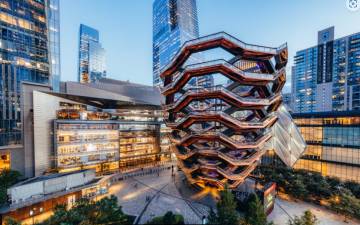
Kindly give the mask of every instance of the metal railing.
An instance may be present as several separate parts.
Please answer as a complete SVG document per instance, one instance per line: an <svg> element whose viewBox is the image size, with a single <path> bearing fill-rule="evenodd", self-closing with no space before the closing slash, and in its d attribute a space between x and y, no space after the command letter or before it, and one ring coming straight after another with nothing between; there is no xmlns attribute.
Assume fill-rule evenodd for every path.
<svg viewBox="0 0 360 225"><path fill-rule="evenodd" d="M282 45L277 48L275 48L263 46L251 44L248 44L230 35L225 32L219 32L217 33L201 37L197 39L190 40L185 42L172 59L169 64L162 69L161 72L163 72L169 69L174 63L178 58L185 48L190 47L188 46L198 45L202 43L219 39L226 39L230 41L236 45L246 50L254 51L258 52L262 52L275 55L276 54L280 51L287 47L287 43L282 44Z"/></svg>
<svg viewBox="0 0 360 225"><path fill-rule="evenodd" d="M205 62L197 63L185 66L185 67L181 73L177 75L175 79L169 84L160 89L163 93L177 86L177 83L182 80L183 80L183 75L189 71L189 70L202 69L208 67L220 66L221 65L226 67L231 70L235 73L244 78L255 80L269 81L273 81L276 76L277 76L277 71L273 74L259 73L250 72L246 72L231 64L225 60L221 59L216 59L218 60L213 60Z"/></svg>

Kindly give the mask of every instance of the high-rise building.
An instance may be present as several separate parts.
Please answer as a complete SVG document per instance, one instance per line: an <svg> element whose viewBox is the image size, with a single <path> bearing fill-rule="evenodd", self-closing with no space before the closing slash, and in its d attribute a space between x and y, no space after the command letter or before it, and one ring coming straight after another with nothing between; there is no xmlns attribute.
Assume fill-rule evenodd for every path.
<svg viewBox="0 0 360 225"><path fill-rule="evenodd" d="M61 67L60 64L60 7L59 0L48 0L48 13L47 11L48 18L47 23L48 21L48 29L49 33L48 34L49 54L49 58L51 77L51 85L54 91L58 92L60 88Z"/></svg>
<svg viewBox="0 0 360 225"><path fill-rule="evenodd" d="M100 79L106 77L105 56L105 51L102 47L99 41L99 32L95 29L85 25L81 24L80 26L79 39L79 60L78 77L78 81L82 83L91 83L95 82Z"/></svg>
<svg viewBox="0 0 360 225"><path fill-rule="evenodd" d="M282 95L283 99L283 103L289 112L292 112L292 94L290 93L283 93Z"/></svg>
<svg viewBox="0 0 360 225"><path fill-rule="evenodd" d="M301 113L335 111L356 110L360 109L360 33L356 33L339 39L334 39L334 26L318 32L318 44L313 47L298 51L294 59L293 78L293 94L294 112Z"/></svg>
<svg viewBox="0 0 360 225"><path fill-rule="evenodd" d="M197 11L196 0L155 0L153 4L153 82L154 86L159 86L163 83L160 78L160 72L170 61L175 55L183 44L187 41L198 38L199 34Z"/></svg>
<svg viewBox="0 0 360 225"><path fill-rule="evenodd" d="M50 23L49 18L54 18L47 13L54 11L51 7L54 1L40 0L29 0L25 1L21 0L1 0L0 3L0 63L0 137L0 146L4 146L0 151L10 151L22 145L22 121L26 119L21 111L22 98L20 93L22 80L40 84L49 84L51 79L49 60L49 46L55 45L55 43L49 43L49 37L52 32L48 32Z"/></svg>

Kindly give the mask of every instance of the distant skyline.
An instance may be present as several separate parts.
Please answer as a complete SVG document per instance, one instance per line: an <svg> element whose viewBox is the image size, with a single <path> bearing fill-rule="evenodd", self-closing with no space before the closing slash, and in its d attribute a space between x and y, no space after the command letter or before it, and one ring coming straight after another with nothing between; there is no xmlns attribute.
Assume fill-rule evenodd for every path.
<svg viewBox="0 0 360 225"><path fill-rule="evenodd" d="M288 81L290 81L290 68L296 51L313 46L317 44L317 32L329 26L335 26L335 39L353 33L360 32L360 23L354 23L360 20L360 11L351 12L346 8L345 0L296 0L292 1L284 0L271 0L267 1L259 0L198 0L198 12L200 36L222 31L227 32L245 42L273 47L276 47L287 41L289 49ZM145 84L152 85L152 0L146 0L132 1L128 0L61 0L61 45L62 81L77 81L78 30L81 23L97 28L101 34L101 41L103 46L107 51L106 55L107 61L107 77L122 80ZM289 88L290 82L287 82L287 91Z"/></svg>

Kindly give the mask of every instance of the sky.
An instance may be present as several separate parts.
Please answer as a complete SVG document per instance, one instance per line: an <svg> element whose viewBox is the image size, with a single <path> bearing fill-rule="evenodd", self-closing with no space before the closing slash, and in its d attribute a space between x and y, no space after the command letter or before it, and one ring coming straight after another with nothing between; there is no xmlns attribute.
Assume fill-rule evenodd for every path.
<svg viewBox="0 0 360 225"><path fill-rule="evenodd" d="M289 56L288 71L290 71L296 51L316 45L317 41L317 31L321 30L330 26L335 26L335 39L344 36L360 31L360 11L352 12L346 8L346 0L197 0L200 35L204 35L224 31L247 43L276 47L287 42L289 50ZM60 5L61 47L61 81L77 81L79 27L81 23L91 26L99 30L101 42L106 51L107 76L111 78L145 84L152 85L152 0L61 0ZM290 84L290 72L288 75L286 89L289 90Z"/></svg>

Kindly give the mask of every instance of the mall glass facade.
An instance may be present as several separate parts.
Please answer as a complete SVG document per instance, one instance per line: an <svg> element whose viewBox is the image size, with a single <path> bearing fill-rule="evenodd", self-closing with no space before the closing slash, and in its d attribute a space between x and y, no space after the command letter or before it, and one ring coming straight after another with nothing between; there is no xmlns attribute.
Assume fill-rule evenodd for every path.
<svg viewBox="0 0 360 225"><path fill-rule="evenodd" d="M295 122L299 128L307 144L307 148L305 153L300 160L296 163L295 168L318 172L325 176L337 177L343 180L352 180L360 182L360 111L349 111L345 112L331 112L319 113L297 114L292 114Z"/></svg>
<svg viewBox="0 0 360 225"><path fill-rule="evenodd" d="M102 78L106 77L105 56L105 51L102 47L99 41L99 32L95 29L85 25L81 24L80 26L79 39L79 62L78 77L78 81L82 83L91 83L96 81Z"/></svg>
<svg viewBox="0 0 360 225"><path fill-rule="evenodd" d="M335 111L360 110L360 33L356 33L339 39L334 39L334 26L318 32L318 45L313 47L298 51L294 59L294 66L292 70L293 79L294 79L292 90L293 94L293 100L292 98L294 112L301 113Z"/></svg>
<svg viewBox="0 0 360 225"><path fill-rule="evenodd" d="M63 172L87 168L92 168L99 172L105 173L121 169L126 169L133 166L140 166L150 162L154 163L161 160L163 156L160 144L160 131L161 123L160 118L161 114L159 110L137 109L128 109L107 110L103 112L93 111L87 111L86 106L69 104L63 104L63 108L57 112L57 118L54 122L54 137L55 167L58 171Z"/></svg>
<svg viewBox="0 0 360 225"><path fill-rule="evenodd" d="M162 82L159 76L160 76L161 71L165 66L169 64L171 60L179 50L184 43L189 40L195 39L199 37L199 32L197 10L196 0L155 0L153 4L153 86L161 86ZM203 79L198 82L202 82L204 86L212 86L208 83L211 82L210 77ZM193 60L194 63L198 61L195 57Z"/></svg>
<svg viewBox="0 0 360 225"><path fill-rule="evenodd" d="M22 81L28 81L37 83L48 84L50 79L50 70L49 66L47 8L48 6L45 0L0 0L0 31L0 94L0 146L16 145L22 143L22 129L20 103L20 90Z"/></svg>

